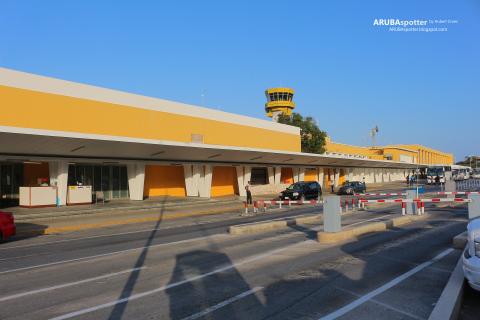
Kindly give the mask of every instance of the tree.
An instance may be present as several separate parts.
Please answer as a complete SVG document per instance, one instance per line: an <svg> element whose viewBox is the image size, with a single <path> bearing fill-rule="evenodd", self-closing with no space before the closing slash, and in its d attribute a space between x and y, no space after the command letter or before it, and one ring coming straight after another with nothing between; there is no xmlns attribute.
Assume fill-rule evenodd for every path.
<svg viewBox="0 0 480 320"><path fill-rule="evenodd" d="M278 117L278 122L284 124L295 126L300 128L301 142L301 151L307 153L315 153L320 154L325 152L325 142L327 134L325 131L320 130L314 119L310 116L303 118L303 116L297 113L293 113L289 116L282 114Z"/></svg>

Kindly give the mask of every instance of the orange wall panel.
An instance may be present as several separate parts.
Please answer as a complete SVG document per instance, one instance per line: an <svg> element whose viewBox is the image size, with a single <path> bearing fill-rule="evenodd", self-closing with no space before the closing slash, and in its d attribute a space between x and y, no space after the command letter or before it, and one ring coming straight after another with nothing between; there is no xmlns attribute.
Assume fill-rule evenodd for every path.
<svg viewBox="0 0 480 320"><path fill-rule="evenodd" d="M293 174L293 169L291 168L281 168L281 182L285 184L290 184L294 183Z"/></svg>
<svg viewBox="0 0 480 320"><path fill-rule="evenodd" d="M238 187L236 171L235 167L219 166L213 167L212 175L211 196L222 196L238 194Z"/></svg>
<svg viewBox="0 0 480 320"><path fill-rule="evenodd" d="M305 173L304 180L307 181L317 181L318 179L317 170L315 169L307 169L306 171L305 169Z"/></svg>
<svg viewBox="0 0 480 320"><path fill-rule="evenodd" d="M183 166L172 166L150 165L146 165L145 170L144 196L148 197L161 196L186 196L186 192Z"/></svg>

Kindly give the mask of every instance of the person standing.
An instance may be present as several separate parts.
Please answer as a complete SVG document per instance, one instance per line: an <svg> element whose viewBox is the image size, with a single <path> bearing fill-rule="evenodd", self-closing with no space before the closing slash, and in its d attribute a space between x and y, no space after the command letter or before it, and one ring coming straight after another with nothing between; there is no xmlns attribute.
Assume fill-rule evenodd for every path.
<svg viewBox="0 0 480 320"><path fill-rule="evenodd" d="M410 175L408 174L406 178L406 182L407 186L410 186Z"/></svg>
<svg viewBox="0 0 480 320"><path fill-rule="evenodd" d="M362 182L364 186L364 192L368 191L367 190L366 184L366 180L364 176L362 179Z"/></svg>
<svg viewBox="0 0 480 320"><path fill-rule="evenodd" d="M334 186L335 184L333 179L329 181L331 182L330 183L331 193L334 193Z"/></svg>
<svg viewBox="0 0 480 320"><path fill-rule="evenodd" d="M253 204L253 201L251 192L250 188L251 184L250 186L250 181L248 181L247 185L245 187L247 200L247 204Z"/></svg>

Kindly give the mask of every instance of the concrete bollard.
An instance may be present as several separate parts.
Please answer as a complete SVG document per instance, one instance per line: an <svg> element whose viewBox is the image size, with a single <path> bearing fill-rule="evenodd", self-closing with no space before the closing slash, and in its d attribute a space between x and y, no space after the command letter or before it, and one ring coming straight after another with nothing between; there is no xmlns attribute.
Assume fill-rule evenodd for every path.
<svg viewBox="0 0 480 320"><path fill-rule="evenodd" d="M248 203L246 201L244 202L245 214L248 214Z"/></svg>
<svg viewBox="0 0 480 320"><path fill-rule="evenodd" d="M468 216L469 220L472 220L476 218L480 217L480 194L470 194L469 193L468 198L472 201L468 203Z"/></svg>
<svg viewBox="0 0 480 320"><path fill-rule="evenodd" d="M421 202L421 214L425 214L425 202Z"/></svg>
<svg viewBox="0 0 480 320"><path fill-rule="evenodd" d="M263 206L264 212L267 212L267 205L265 201L263 201Z"/></svg>
<svg viewBox="0 0 480 320"><path fill-rule="evenodd" d="M413 215L416 213L416 209L417 203L415 202L407 202L406 205L406 214ZM416 191L414 190L407 190L406 194L406 198L410 200L416 199Z"/></svg>
<svg viewBox="0 0 480 320"><path fill-rule="evenodd" d="M402 215L406 215L406 202L402 202Z"/></svg>
<svg viewBox="0 0 480 320"><path fill-rule="evenodd" d="M352 211L355 211L355 200L353 197L351 200Z"/></svg>
<svg viewBox="0 0 480 320"><path fill-rule="evenodd" d="M254 201L253 204L253 213L258 213L258 210L257 201Z"/></svg>
<svg viewBox="0 0 480 320"><path fill-rule="evenodd" d="M323 215L324 232L337 232L341 231L341 204L339 196L327 196L324 198Z"/></svg>

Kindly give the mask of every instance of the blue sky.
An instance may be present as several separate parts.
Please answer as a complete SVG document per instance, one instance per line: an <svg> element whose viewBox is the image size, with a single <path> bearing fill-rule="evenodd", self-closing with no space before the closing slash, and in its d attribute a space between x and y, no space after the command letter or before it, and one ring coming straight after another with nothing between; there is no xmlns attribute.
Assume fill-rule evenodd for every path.
<svg viewBox="0 0 480 320"><path fill-rule="evenodd" d="M0 4L0 65L9 68L126 91L209 107L256 117L264 118L264 91L267 87L286 86L295 88L296 111L314 117L322 129L327 131L334 141L359 145L369 145L369 130L377 124L380 129L377 144L418 143L454 153L458 160L469 154L480 154L478 127L480 123L480 6L479 0L327 1L79 1L18 1L2 0ZM390 32L384 27L373 27L374 18L423 19L455 19L459 23L447 25L448 32Z"/></svg>

